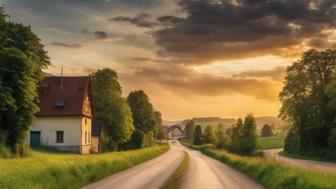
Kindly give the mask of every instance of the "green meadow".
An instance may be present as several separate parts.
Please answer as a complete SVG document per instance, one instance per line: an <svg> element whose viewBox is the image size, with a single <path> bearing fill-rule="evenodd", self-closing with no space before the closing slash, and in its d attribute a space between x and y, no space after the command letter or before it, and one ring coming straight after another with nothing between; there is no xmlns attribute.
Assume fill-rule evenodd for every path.
<svg viewBox="0 0 336 189"><path fill-rule="evenodd" d="M258 137L258 148L262 150L271 149L283 148L284 146L285 135L283 134L278 134L272 137Z"/></svg>
<svg viewBox="0 0 336 189"><path fill-rule="evenodd" d="M56 189L79 188L89 183L139 164L151 159L169 150L169 145L160 145L136 150L121 152L115 152L99 154L84 155L65 153L53 152L41 150L33 150L30 156L23 158L0 159L0 188L3 189L25 188L34 189Z"/></svg>

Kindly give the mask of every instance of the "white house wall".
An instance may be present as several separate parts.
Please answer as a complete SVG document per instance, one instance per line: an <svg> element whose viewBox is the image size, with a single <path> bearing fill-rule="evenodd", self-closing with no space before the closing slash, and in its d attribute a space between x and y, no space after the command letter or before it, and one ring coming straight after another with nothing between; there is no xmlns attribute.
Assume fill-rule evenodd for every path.
<svg viewBox="0 0 336 189"><path fill-rule="evenodd" d="M59 116L55 117L37 117L34 121L32 127L29 131L41 131L41 146L52 146L62 150L62 146L66 150L67 147L71 147L78 148L78 151L81 144L81 133L82 117L80 116L73 117L69 116L61 117ZM64 131L64 143L56 143L56 131ZM30 144L30 132L28 134L28 144Z"/></svg>

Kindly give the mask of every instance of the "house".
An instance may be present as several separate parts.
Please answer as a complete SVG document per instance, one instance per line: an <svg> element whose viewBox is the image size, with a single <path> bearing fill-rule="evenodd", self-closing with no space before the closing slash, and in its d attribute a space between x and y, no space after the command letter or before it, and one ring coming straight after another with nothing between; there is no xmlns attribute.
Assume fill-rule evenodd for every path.
<svg viewBox="0 0 336 189"><path fill-rule="evenodd" d="M179 125L173 125L169 127L167 127L167 132L168 138L179 138L183 136L183 130L181 126Z"/></svg>
<svg viewBox="0 0 336 189"><path fill-rule="evenodd" d="M100 147L99 142L101 136L103 132L103 129L104 125L102 120L98 119L93 119L92 122L92 132L91 147L92 152L97 153L100 151Z"/></svg>
<svg viewBox="0 0 336 189"><path fill-rule="evenodd" d="M27 141L30 146L45 146L54 148L63 151L68 151L83 154L87 154L91 152L92 134L92 120L93 114L90 76L74 77L66 77L48 76L42 81L39 88L39 103L40 111L37 115L28 134Z"/></svg>

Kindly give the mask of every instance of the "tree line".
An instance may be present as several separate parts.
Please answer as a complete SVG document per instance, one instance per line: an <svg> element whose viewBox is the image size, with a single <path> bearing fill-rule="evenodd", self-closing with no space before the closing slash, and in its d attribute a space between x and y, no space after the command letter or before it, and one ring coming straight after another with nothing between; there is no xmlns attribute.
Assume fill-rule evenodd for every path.
<svg viewBox="0 0 336 189"><path fill-rule="evenodd" d="M310 156L314 156L336 160L336 71L336 50L327 49L322 51L310 50L304 53L300 60L297 61L287 68L284 86L279 96L282 103L280 113L280 117L285 120L289 128L287 136L285 140L285 151L292 153Z"/></svg>
<svg viewBox="0 0 336 189"><path fill-rule="evenodd" d="M221 149L225 149L229 151L237 154L246 155L250 155L254 153L257 149L257 145L256 122L254 117L251 113L245 117L244 122L242 119L238 119L237 123L230 128L225 129L225 127L221 124L218 125L216 131L213 126L208 126L203 130L201 125L196 126L194 120L191 120L187 122L185 129L186 140L191 141L194 145L211 144L215 147Z"/></svg>

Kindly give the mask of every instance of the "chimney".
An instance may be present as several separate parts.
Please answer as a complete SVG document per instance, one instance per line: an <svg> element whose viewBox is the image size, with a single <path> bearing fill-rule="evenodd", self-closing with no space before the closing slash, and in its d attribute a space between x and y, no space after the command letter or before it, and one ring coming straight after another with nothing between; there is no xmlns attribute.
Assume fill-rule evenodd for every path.
<svg viewBox="0 0 336 189"><path fill-rule="evenodd" d="M60 87L61 91L63 91L64 85L63 71L63 65L61 66L61 70L60 83Z"/></svg>

